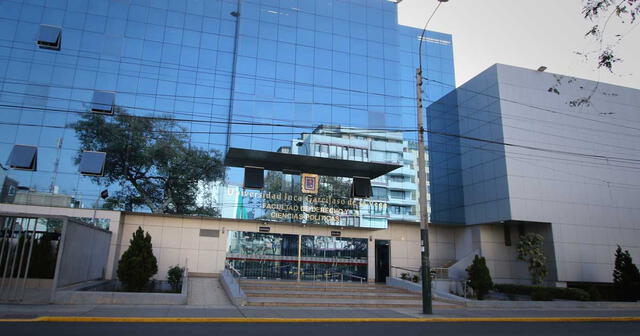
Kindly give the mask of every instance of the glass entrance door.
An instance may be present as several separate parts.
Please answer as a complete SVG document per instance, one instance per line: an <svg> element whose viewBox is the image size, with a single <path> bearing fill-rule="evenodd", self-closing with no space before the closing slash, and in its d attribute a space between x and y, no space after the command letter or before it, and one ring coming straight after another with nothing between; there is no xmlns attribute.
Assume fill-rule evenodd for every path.
<svg viewBox="0 0 640 336"><path fill-rule="evenodd" d="M376 282L386 282L386 279L389 275L390 261L389 263L390 251L390 244L389 240L375 240L375 263L376 267L375 271L376 277Z"/></svg>
<svg viewBox="0 0 640 336"><path fill-rule="evenodd" d="M252 232L230 231L227 249L226 261L234 267L244 277L262 279L297 279L298 273L298 235L259 233Z"/></svg>
<svg viewBox="0 0 640 336"><path fill-rule="evenodd" d="M368 262L367 257L368 243L366 239L339 237L315 236L303 235L301 247L301 279L306 280L361 281L362 280L366 281Z"/></svg>
<svg viewBox="0 0 640 336"><path fill-rule="evenodd" d="M367 239L356 238L282 234L230 231L227 247L226 261L239 271L242 277L264 279L291 279L333 281L352 281L367 282L368 254L368 243Z"/></svg>

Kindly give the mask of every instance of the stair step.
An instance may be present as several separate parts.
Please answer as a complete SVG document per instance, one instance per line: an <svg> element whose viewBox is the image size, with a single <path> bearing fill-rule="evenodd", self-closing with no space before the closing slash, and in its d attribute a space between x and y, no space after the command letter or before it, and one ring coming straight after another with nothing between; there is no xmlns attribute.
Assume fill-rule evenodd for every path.
<svg viewBox="0 0 640 336"><path fill-rule="evenodd" d="M403 289L391 287L383 284L366 283L362 284L358 283L307 281L275 280L264 280L244 279L240 281L240 286L247 296L247 306L312 307L348 307L371 308L417 308L422 306L421 295ZM455 308L459 306L450 303L434 301L434 305L440 308Z"/></svg>
<svg viewBox="0 0 640 336"><path fill-rule="evenodd" d="M370 293L365 294L363 293L357 295L339 294L330 294L308 293L295 293L287 292L289 293L275 292L277 293L249 292L245 291L247 297L279 298L308 298L312 299L316 298L345 299L351 299L355 300L359 299L368 298L382 300L419 300L420 296L410 295L379 295L379 293L372 294Z"/></svg>
<svg viewBox="0 0 640 336"><path fill-rule="evenodd" d="M308 299L292 298L275 299L257 298L249 298L247 305L252 306L304 307L343 307L366 308L417 308L422 307L422 301L418 300L345 300L332 299L330 300L315 299L312 301ZM452 304L437 302L433 302L433 305L438 308L458 308L458 306Z"/></svg>
<svg viewBox="0 0 640 336"><path fill-rule="evenodd" d="M283 307L341 307L364 308L418 308L422 306L421 304L384 304L378 303L374 304L356 303L291 303L269 302L247 302L247 306L256 306Z"/></svg>
<svg viewBox="0 0 640 336"><path fill-rule="evenodd" d="M385 284L381 284L364 282L363 283L357 282L343 282L335 281L337 282L321 281L307 281L285 280L266 280L246 279L242 279L238 282L241 284L264 285L266 286L273 285L305 285L328 286L335 286L346 287L350 286L355 287L361 287L365 286L372 287L389 287Z"/></svg>
<svg viewBox="0 0 640 336"><path fill-rule="evenodd" d="M388 288L369 288L365 287L359 288L346 288L326 287L328 288L320 287L290 286L277 287L271 286L254 286L240 285L243 290L261 291L259 290L272 290L284 292L295 291L318 292L339 292L362 293L406 293L406 291L400 289Z"/></svg>
<svg viewBox="0 0 640 336"><path fill-rule="evenodd" d="M253 289L242 287L243 291L246 293L253 293L276 294L286 293L289 294L312 295L347 295L370 296L404 296L421 297L419 293L415 293L406 291L400 291L400 290L392 292L380 291L368 291L364 292L348 290L344 290L340 291L336 290L330 291L325 291L322 289L313 290L297 289L280 290L269 288L263 288Z"/></svg>
<svg viewBox="0 0 640 336"><path fill-rule="evenodd" d="M337 299L327 299L315 298L311 300L307 298L248 298L247 305L252 306L310 306L321 307L325 306L340 307L414 307L421 306L421 301L417 300L377 300L373 299L369 300Z"/></svg>

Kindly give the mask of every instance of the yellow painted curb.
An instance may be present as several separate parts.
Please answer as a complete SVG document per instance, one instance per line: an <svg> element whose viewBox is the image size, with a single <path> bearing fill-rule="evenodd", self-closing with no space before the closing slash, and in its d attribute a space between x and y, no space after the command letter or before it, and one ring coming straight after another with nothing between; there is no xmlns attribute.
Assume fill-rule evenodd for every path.
<svg viewBox="0 0 640 336"><path fill-rule="evenodd" d="M194 318L186 317L182 318L160 317L91 317L69 316L43 316L38 318L28 319L0 319L0 322L92 322L125 323L329 323L333 322L350 323L379 322L471 322L640 322L640 317L524 317L502 318Z"/></svg>

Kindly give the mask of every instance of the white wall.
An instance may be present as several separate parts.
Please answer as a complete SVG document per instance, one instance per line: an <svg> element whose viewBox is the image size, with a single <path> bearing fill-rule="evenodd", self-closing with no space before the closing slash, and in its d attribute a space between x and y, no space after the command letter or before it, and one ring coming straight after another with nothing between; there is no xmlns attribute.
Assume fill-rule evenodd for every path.
<svg viewBox="0 0 640 336"><path fill-rule="evenodd" d="M129 246L129 241L137 228L141 227L152 236L153 251L158 261L158 273L155 278L165 278L167 269L174 265L187 266L190 272L203 273L220 273L224 268L229 231L243 231L258 232L262 223L254 221L167 216L148 214L125 214L121 226L122 235L118 242L115 263ZM420 266L420 238L419 225L415 223L390 222L387 230L374 230L347 228L340 230L343 237L362 238L369 239L368 254L368 274L370 281L375 279L375 239L391 240L390 251L391 265L418 270ZM431 226L430 231L431 260L433 267L455 259L454 228ZM337 229L334 227L302 226L298 224L269 222L270 233L277 233L330 236L330 232ZM200 237L200 229L220 230L220 237Z"/></svg>
<svg viewBox="0 0 640 336"><path fill-rule="evenodd" d="M611 282L615 248L618 244L629 250L634 260L640 260L640 166L640 91L611 85L503 65L495 65L458 89L462 135L543 149L535 150L519 147L488 144L471 140L463 140L462 159L467 224L495 222L507 219L525 221L552 223L553 240L559 281ZM590 104L574 107L569 102L591 95Z"/></svg>

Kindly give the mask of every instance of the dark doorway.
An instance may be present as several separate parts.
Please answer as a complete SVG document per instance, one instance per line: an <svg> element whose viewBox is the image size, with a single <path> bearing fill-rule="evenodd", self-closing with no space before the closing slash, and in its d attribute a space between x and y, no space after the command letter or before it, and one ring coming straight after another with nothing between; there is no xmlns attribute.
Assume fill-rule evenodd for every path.
<svg viewBox="0 0 640 336"><path fill-rule="evenodd" d="M375 260L376 270L375 268L376 276L376 282L386 282L386 279L389 275L389 268L390 244L389 240L375 240Z"/></svg>

